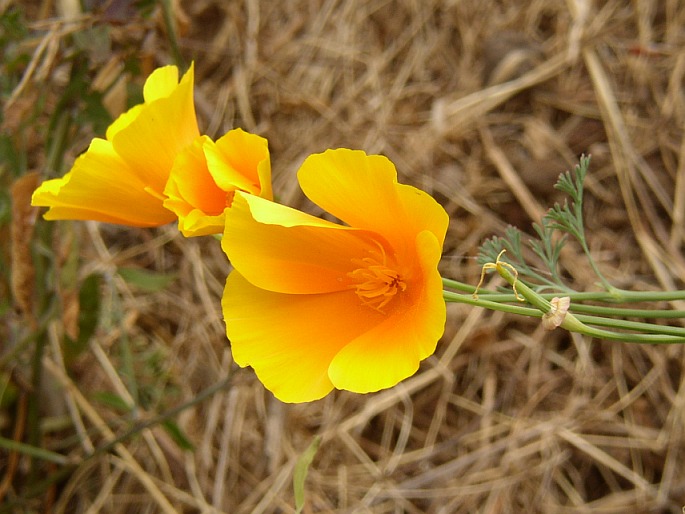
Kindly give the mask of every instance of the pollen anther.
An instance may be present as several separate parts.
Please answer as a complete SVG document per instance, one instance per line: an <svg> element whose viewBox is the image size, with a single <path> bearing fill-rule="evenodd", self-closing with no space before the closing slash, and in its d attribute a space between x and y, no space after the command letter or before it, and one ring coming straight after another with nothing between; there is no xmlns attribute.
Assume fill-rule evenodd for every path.
<svg viewBox="0 0 685 514"><path fill-rule="evenodd" d="M378 244L380 252L373 252L374 257L366 257L359 259L354 259L353 263L359 267L346 275L354 281L350 287L354 289L363 304L381 312L383 308L391 301L398 292L406 291L407 286L397 271L388 266L386 255L382 245Z"/></svg>

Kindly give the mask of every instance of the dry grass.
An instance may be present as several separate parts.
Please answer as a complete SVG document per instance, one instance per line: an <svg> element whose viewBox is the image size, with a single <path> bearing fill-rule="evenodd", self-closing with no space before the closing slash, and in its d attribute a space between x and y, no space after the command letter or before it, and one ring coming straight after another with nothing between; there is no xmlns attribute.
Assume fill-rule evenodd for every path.
<svg viewBox="0 0 685 514"><path fill-rule="evenodd" d="M78 274L103 273L104 316L88 351L75 362L65 363L59 341L69 324L59 320L50 323L45 357L45 418L56 422L45 430L44 444L78 462L93 450L225 379L229 384L174 417L195 448L182 451L156 422L77 467L53 493L33 501L56 513L204 512L249 513L293 512L292 468L317 433L324 439L306 481L307 512L440 513L679 513L685 504L685 354L682 347L629 346L544 331L536 324L451 304L447 330L436 354L423 364L419 373L391 390L364 396L339 391L312 405L285 405L271 398L251 372L234 366L222 324L219 300L228 264L215 241L182 239L174 228L131 230L93 224L74 224L60 230L75 231L83 259ZM275 190L283 203L309 209L293 175L306 155L332 147L350 147L387 155L397 165L401 180L426 189L444 205L452 219L442 268L447 276L475 284L480 270L473 258L480 243L510 223L526 230L556 198L552 186L558 173L574 166L580 153L593 154L586 214L591 247L607 276L618 286L637 289L682 288L685 281L685 92L685 4L676 0L543 1L409 0L288 0L284 2L185 0L176 8L182 55L196 62L197 106L203 129L213 137L238 126L269 138ZM137 25L127 45L139 45L144 70L172 60L160 24ZM169 287L153 293L133 288L116 273L124 265L179 275ZM577 289L594 289L594 276L571 246L563 260L570 280ZM95 400L94 392L110 391L138 409L126 416ZM50 61L43 54L35 68L57 81L61 56L58 47ZM5 419L3 434L11 437L11 416ZM53 20L57 38L64 37L64 26ZM19 489L23 469L11 472ZM93 134L79 133L76 140L85 142Z"/></svg>

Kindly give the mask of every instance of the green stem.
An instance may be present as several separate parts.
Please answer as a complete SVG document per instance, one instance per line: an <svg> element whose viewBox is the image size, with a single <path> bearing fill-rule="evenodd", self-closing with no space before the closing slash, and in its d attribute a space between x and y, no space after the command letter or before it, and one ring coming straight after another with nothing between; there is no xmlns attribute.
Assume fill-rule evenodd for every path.
<svg viewBox="0 0 685 514"><path fill-rule="evenodd" d="M659 337L659 342L669 343L680 342L685 342L685 328L622 320L611 318L571 313L566 316L573 315L575 319L583 324L645 332L659 336L670 336L666 338ZM443 296L446 302L461 303L492 310L536 318L542 318L543 312L539 309L509 304L491 300L490 296L508 296L507 301L514 301L514 295L492 295L484 294L476 300L471 296L447 291L443 291ZM601 336L598 331L592 335L599 337L625 340L626 334L621 333L614 336L604 331ZM520 283L517 283L517 289L525 296L524 292L520 288ZM635 340L631 342L647 342L642 340ZM573 307L575 311L577 306Z"/></svg>
<svg viewBox="0 0 685 514"><path fill-rule="evenodd" d="M566 330L583 334L601 339L633 343L666 344L685 343L685 330L681 329L680 335L665 335L651 331L653 333L643 334L616 332L601 329L587 325L581 321L581 316L577 317L569 312L560 326ZM630 330L637 328L630 323L622 320L613 320L613 326L619 328ZM584 318L586 322L595 322L598 318L585 316ZM658 327L656 324L652 328Z"/></svg>
<svg viewBox="0 0 685 514"><path fill-rule="evenodd" d="M573 304L573 312L607 316L614 316L630 318L653 319L676 319L685 318L685 311L681 310L633 309L614 307L608 307L593 305ZM570 298L573 302L573 297Z"/></svg>
<svg viewBox="0 0 685 514"><path fill-rule="evenodd" d="M538 309L487 300L481 298L475 299L470 295L466 295L443 290L443 297L446 302L460 303L483 308L490 310L505 312L524 316L541 318L543 313ZM488 297L490 295L482 295Z"/></svg>
<svg viewBox="0 0 685 514"><path fill-rule="evenodd" d="M599 269L594 260L591 253L589 248L586 243L583 235L583 238L577 238L580 244L583 251L587 257L588 261L594 272L601 282L606 289L609 294L617 299L621 297L622 291L611 284L604 276Z"/></svg>
<svg viewBox="0 0 685 514"><path fill-rule="evenodd" d="M163 17L171 49L175 63L179 68L184 70L186 69L185 62L180 50L175 26L172 2L169 0L161 0L160 3L162 7Z"/></svg>
<svg viewBox="0 0 685 514"><path fill-rule="evenodd" d="M685 300L685 290L671 291L632 291L617 289L618 293L618 297L605 291L589 292L569 292L563 291L555 293L535 293L536 295L550 299L556 296L568 296L574 301L598 301L610 303L622 303L672 301ZM447 288L468 293L472 293L476 290L474 286L453 280L449 279L443 278L443 285ZM483 291L478 294L487 295L496 301L515 301L515 296L512 294L503 294L487 291ZM517 281L517 288L523 282Z"/></svg>
<svg viewBox="0 0 685 514"><path fill-rule="evenodd" d="M681 342L685 342L685 328L665 325L660 325L649 323L639 322L596 316L591 316L580 314L573 314L577 319L585 324L622 329L661 335L668 335L681 338Z"/></svg>
<svg viewBox="0 0 685 514"><path fill-rule="evenodd" d="M594 305L588 305L577 303L572 303L572 312L579 313L590 314L598 316L610 316L626 318L655 319L680 319L685 318L685 310L636 309L623 308L616 306L609 307ZM478 295L492 303L513 303L517 301L514 294L500 294L482 291ZM549 301L555 297L568 296L572 302L577 302L583 300L584 293L568 294L559 293L553 294L541 294L537 293L540 297ZM446 301L455 301L459 302L461 300L454 300L452 295L462 295L449 291L443 291Z"/></svg>
<svg viewBox="0 0 685 514"><path fill-rule="evenodd" d="M651 333L643 334L616 332L601 329L591 326L585 323L598 324L609 321L609 319L590 316L581 316L577 317L571 313L567 313L560 326L567 330L603 339L627 342L660 344L679 343L685 343L685 329L671 327L673 335L665 335L659 332L661 326L644 323L639 324L623 320L611 320L612 327L627 330L649 330ZM523 282L519 282L516 276L505 266L498 264L495 269L514 289L542 313L548 313L552 308L550 302L534 291Z"/></svg>

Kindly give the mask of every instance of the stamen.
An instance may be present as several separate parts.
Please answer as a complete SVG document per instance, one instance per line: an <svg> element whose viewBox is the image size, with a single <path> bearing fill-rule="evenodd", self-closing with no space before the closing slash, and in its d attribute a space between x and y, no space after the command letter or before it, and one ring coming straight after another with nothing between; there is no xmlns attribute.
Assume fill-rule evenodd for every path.
<svg viewBox="0 0 685 514"><path fill-rule="evenodd" d="M367 257L360 259L354 259L353 263L359 267L346 275L355 282L349 287L354 288L362 303L380 312L394 297L398 293L406 290L407 286L397 271L388 266L386 254L382 245L378 244L380 252L372 252L375 257Z"/></svg>

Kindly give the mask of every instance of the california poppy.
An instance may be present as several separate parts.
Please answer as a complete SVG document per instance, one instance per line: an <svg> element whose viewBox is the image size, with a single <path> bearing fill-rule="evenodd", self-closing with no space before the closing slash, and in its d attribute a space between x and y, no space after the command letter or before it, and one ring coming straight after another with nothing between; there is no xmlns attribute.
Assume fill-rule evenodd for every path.
<svg viewBox="0 0 685 514"><path fill-rule="evenodd" d="M239 129L233 129L214 142L207 136L200 136L176 158L164 191L165 198L163 205L177 215L179 220L179 229L186 237L222 233L224 228L224 210L230 206L236 190L240 190L272 200L271 173L268 146L266 139Z"/></svg>
<svg viewBox="0 0 685 514"><path fill-rule="evenodd" d="M193 98L193 67L178 81L178 69L174 66L166 66L153 71L144 84L144 103L135 106L117 118L108 129L105 139L94 138L86 152L77 158L71 170L63 177L43 182L33 194L32 205L49 207L44 217L49 220L68 219L93 220L133 226L159 226L173 221L176 216L163 206L165 187L176 156L199 136Z"/></svg>
<svg viewBox="0 0 685 514"><path fill-rule="evenodd" d="M227 333L236 363L252 367L263 384L278 398L287 402L303 402L321 398L334 388L364 393L391 387L416 372L421 361L433 353L444 330L445 314L441 278L437 268L448 223L447 213L431 196L416 188L398 183L394 166L386 157L341 148L307 157L297 175L306 196L345 224L327 221L253 195L237 192L227 215L222 247L234 267L226 282L222 303Z"/></svg>

